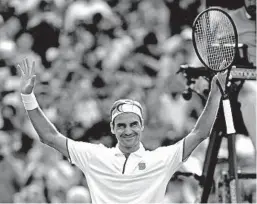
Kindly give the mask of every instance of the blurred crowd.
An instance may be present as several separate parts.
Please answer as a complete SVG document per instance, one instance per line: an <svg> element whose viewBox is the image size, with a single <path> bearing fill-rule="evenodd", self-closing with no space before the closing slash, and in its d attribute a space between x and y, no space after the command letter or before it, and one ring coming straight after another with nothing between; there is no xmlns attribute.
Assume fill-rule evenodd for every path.
<svg viewBox="0 0 257 204"><path fill-rule="evenodd" d="M145 128L142 141L146 149L153 150L160 146L173 144L188 134L193 127L203 108L205 101L194 93L189 101L181 97L187 82L183 74L177 74L181 64L201 65L194 53L191 36L191 26L195 17L203 8L202 0L73 0L0 0L0 154L0 202L32 203L91 203L85 177L79 169L69 163L60 153L41 143L27 116L20 99L19 88L19 73L15 66L26 57L36 62L35 71L37 82L34 92L42 109L46 115L64 135L72 139L94 143L102 143L109 147L116 146L116 137L111 134L109 127L110 107L115 100L122 98L129 98L139 101L144 108ZM165 203L193 202L196 198L198 182L193 179L180 177L171 180L167 190ZM237 144L240 151L239 163L241 167L255 173L255 162L252 144L245 135L238 135ZM208 138L195 151L180 170L201 175L205 153L208 143ZM254 185L249 185L250 180L247 184L242 184L242 196L247 202L255 190ZM206 92L209 88L208 80L200 77L195 85L206 96ZM228 154L226 144L222 144L220 156L226 158ZM215 175L219 177L219 172L227 166L220 164ZM213 202L217 199L213 195Z"/></svg>

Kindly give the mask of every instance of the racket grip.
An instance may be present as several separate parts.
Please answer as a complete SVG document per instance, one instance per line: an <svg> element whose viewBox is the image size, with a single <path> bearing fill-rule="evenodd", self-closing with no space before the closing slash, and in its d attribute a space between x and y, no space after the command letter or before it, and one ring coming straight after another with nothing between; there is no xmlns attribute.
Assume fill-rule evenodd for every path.
<svg viewBox="0 0 257 204"><path fill-rule="evenodd" d="M234 126L233 118L232 114L231 107L229 99L224 99L223 101L222 99L223 106L223 110L226 124L226 128L227 134L231 134L236 132Z"/></svg>

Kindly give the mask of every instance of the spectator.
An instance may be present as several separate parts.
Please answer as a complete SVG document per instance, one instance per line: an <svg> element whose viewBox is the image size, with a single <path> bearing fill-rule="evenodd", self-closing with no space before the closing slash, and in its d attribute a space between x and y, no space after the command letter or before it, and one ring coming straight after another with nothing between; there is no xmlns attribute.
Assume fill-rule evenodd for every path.
<svg viewBox="0 0 257 204"><path fill-rule="evenodd" d="M0 131L0 172L1 170L0 179L0 202L3 203L9 203L13 202L13 197L16 192L18 192L19 188L22 187L24 178L23 178L21 173L22 171L22 166L21 162L20 162L12 156L12 150L10 138L11 136L6 133L7 132Z"/></svg>

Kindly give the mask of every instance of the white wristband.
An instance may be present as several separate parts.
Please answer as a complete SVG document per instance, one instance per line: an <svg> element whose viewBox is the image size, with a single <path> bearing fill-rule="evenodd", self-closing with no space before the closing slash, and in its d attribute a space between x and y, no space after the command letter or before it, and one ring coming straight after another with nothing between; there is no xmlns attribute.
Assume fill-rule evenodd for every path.
<svg viewBox="0 0 257 204"><path fill-rule="evenodd" d="M30 94L22 94L21 92L21 95L22 101L26 110L31 110L35 109L39 106L35 96L33 92Z"/></svg>

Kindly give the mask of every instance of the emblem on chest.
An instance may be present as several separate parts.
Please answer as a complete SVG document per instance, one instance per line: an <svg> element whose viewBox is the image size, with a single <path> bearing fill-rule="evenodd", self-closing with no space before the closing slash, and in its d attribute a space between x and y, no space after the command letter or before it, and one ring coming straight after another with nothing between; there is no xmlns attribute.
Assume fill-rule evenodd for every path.
<svg viewBox="0 0 257 204"><path fill-rule="evenodd" d="M140 170L144 170L146 167L146 166L145 162L140 162L138 165L138 169Z"/></svg>

